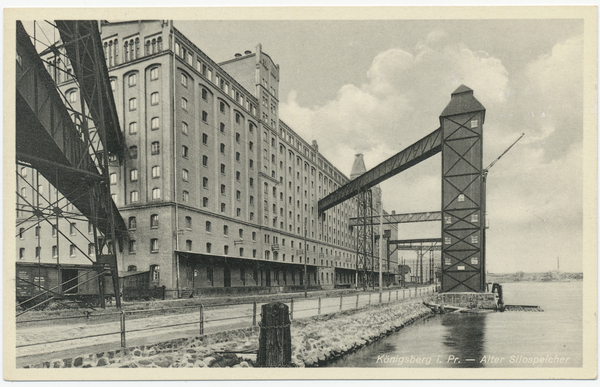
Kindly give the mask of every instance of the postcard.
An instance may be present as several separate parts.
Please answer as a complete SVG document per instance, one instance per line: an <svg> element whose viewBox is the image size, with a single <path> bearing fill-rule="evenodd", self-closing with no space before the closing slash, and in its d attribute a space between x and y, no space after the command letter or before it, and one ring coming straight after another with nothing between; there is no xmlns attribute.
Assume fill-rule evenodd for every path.
<svg viewBox="0 0 600 387"><path fill-rule="evenodd" d="M595 7L200 7L196 8L11 8L4 11L4 184L4 379L13 380L502 379L593 379L597 377L597 13Z"/></svg>

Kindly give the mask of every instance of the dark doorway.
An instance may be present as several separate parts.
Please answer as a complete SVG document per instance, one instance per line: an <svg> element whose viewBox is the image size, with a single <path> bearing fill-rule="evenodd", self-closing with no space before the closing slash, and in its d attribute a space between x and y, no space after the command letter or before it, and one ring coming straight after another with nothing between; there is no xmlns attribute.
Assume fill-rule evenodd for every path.
<svg viewBox="0 0 600 387"><path fill-rule="evenodd" d="M72 294L78 293L78 269L61 269L62 279L62 289L63 293Z"/></svg>
<svg viewBox="0 0 600 387"><path fill-rule="evenodd" d="M271 270L269 269L267 269L266 274L266 286L269 287L271 286Z"/></svg>
<svg viewBox="0 0 600 387"><path fill-rule="evenodd" d="M229 266L224 266L224 287L231 287L231 271Z"/></svg>

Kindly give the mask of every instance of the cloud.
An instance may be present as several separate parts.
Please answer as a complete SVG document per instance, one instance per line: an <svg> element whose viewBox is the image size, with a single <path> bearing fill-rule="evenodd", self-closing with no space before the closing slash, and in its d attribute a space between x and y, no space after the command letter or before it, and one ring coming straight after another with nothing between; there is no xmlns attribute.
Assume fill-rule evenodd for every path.
<svg viewBox="0 0 600 387"><path fill-rule="evenodd" d="M290 93L280 109L282 119L306 139L317 139L325 156L349 175L354 153L362 152L369 167L374 166L439 127L439 115L449 100L451 92L463 83L476 90L477 95L495 103L502 103L506 100L507 73L500 60L490 57L487 53L470 51L467 47L447 46L434 49L424 44L417 47L413 53L397 48L390 49L377 55L367 72L368 81L361 85L348 84L340 88L335 99L322 106L310 107L299 106L296 100L296 91ZM430 43L441 42L446 34L441 31L433 31L424 41Z"/></svg>
<svg viewBox="0 0 600 387"><path fill-rule="evenodd" d="M501 59L485 52L472 50L460 44L448 44L449 36L442 31L432 31L412 50L393 48L376 55L367 71L367 81L361 85L348 84L339 89L335 99L321 106L305 107L298 104L293 91L281 105L281 117L306 140L318 139L320 152L348 176L356 153L362 152L368 170L438 128L440 114L450 99L450 94L462 83L473 89L475 97L486 107L486 121L484 125L484 168L525 132L525 137L491 169L488 179L488 210L496 231L490 250L497 255L510 255L511 268L520 265L527 271L540 267L538 260L535 267L526 265L527 257L539 250L555 259L555 253L573 257L573 271L580 267L582 226L582 124L583 120L582 77L582 37L574 37L558 43L546 54L512 67L510 75ZM385 208L399 212L440 210L440 159L438 155L381 184ZM554 237L569 238L569 243L558 243Z"/></svg>
<svg viewBox="0 0 600 387"><path fill-rule="evenodd" d="M544 149L544 162L564 158L569 145L580 143L583 138L583 86L582 65L583 45L582 36L577 36L556 44L551 51L531 61L510 79L509 88L513 93L507 103L488 113L489 122L502 123L502 130L498 127L500 135L510 136L522 132L526 133L523 143L534 149Z"/></svg>
<svg viewBox="0 0 600 387"><path fill-rule="evenodd" d="M441 30L432 30L427 36L425 40L426 44L432 45L440 42L445 41L448 36L448 35L445 31Z"/></svg>

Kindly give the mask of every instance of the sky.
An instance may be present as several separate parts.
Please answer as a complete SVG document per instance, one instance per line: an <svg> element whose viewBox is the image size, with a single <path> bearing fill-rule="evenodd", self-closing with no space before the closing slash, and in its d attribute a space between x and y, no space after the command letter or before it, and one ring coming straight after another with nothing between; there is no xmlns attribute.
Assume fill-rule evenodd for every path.
<svg viewBox="0 0 600 387"><path fill-rule="evenodd" d="M255 51L258 43L280 67L280 118L310 143L316 140L323 155L348 177L356 153L362 153L368 170L440 127L439 116L457 87L464 84L474 90L474 96L486 107L483 163L486 167L525 132L524 137L491 169L487 180L488 228L487 235L487 268L488 272L542 271L555 270L559 258L562 271L581 271L583 235L583 21L575 19L536 20L485 20L273 21L175 21L175 26L216 62L226 61L247 50ZM399 213L439 211L441 204L441 158L440 153L381 184L385 210ZM399 225L399 239L440 237L440 222ZM402 256L410 261L415 255L404 251Z"/></svg>
<svg viewBox="0 0 600 387"><path fill-rule="evenodd" d="M561 271L582 271L583 193L582 141L583 136L583 21L575 19L553 20L397 20L375 21L176 21L174 25L216 62L225 61L246 50L254 51L258 43L280 65L280 118L307 141L317 140L320 152L348 176L356 153L363 153L368 170L439 127L439 116L456 88L463 84L474 90L474 96L486 107L483 163L486 167L525 132L524 137L491 169L488 178L488 230L487 259L489 272L536 271L555 270L559 258ZM397 213L439 211L441 203L441 158L439 154L382 183L384 207ZM440 223L401 225L398 238L440 237Z"/></svg>

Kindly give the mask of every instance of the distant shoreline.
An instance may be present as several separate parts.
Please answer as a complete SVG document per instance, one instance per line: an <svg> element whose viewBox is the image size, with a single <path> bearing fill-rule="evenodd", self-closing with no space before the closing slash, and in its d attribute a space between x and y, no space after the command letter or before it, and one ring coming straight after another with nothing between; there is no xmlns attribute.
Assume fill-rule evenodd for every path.
<svg viewBox="0 0 600 387"><path fill-rule="evenodd" d="M583 280L583 273L571 273L552 271L553 272L535 273L527 273L521 272L511 273L495 274L491 273L487 274L487 282L496 282L500 283L515 282L574 282Z"/></svg>

